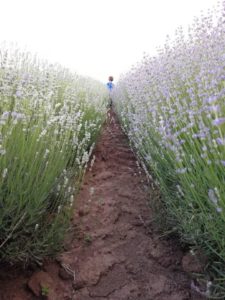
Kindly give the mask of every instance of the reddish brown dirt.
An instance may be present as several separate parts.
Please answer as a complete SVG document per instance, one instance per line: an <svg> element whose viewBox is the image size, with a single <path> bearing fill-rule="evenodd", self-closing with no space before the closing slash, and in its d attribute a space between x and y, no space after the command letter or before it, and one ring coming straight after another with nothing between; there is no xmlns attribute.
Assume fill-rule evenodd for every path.
<svg viewBox="0 0 225 300"><path fill-rule="evenodd" d="M69 237L65 244L65 251L58 257L57 262L46 262L40 271L27 271L20 275L18 270L14 270L15 274L10 270L0 274L0 300L25 300L40 299L61 300L97 300L101 299L110 300L173 300L201 299L200 296L192 294L190 287L190 279L182 270L181 262L184 255L177 245L171 240L162 240L151 222L153 214L149 207L148 203L155 196L155 191L151 190L142 171L138 166L135 158L129 147L127 139L121 130L112 113L101 135L94 154L96 158L93 168L87 172L77 202ZM49 287L48 298L34 295L40 295L40 284Z"/></svg>

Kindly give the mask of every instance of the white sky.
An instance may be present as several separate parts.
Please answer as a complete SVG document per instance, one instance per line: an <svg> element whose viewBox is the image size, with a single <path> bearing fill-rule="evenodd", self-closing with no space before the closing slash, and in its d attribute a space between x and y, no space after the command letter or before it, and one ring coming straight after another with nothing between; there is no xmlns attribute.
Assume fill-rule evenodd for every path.
<svg viewBox="0 0 225 300"><path fill-rule="evenodd" d="M105 82L110 74L117 79L121 73L128 71L134 64L142 59L144 52L154 55L157 46L163 45L167 34L172 35L177 27L181 25L185 27L191 24L194 16L199 16L201 11L205 11L217 4L217 0L116 0L112 1L102 0L0 0L0 41L18 42L21 48L25 47L29 50L50 61L59 63L82 75L87 75Z"/></svg>

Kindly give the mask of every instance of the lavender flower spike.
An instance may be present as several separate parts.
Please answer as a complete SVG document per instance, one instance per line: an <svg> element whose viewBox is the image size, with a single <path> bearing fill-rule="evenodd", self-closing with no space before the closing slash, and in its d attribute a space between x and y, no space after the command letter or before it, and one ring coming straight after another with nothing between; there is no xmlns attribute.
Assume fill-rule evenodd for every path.
<svg viewBox="0 0 225 300"><path fill-rule="evenodd" d="M216 138L216 141L218 145L225 145L225 139L223 138Z"/></svg>
<svg viewBox="0 0 225 300"><path fill-rule="evenodd" d="M218 118L214 120L213 120L212 124L216 126L218 126L224 123L225 123L225 118L224 117L222 118Z"/></svg>
<svg viewBox="0 0 225 300"><path fill-rule="evenodd" d="M22 92L18 90L17 90L15 95L16 95L17 98L22 98Z"/></svg>

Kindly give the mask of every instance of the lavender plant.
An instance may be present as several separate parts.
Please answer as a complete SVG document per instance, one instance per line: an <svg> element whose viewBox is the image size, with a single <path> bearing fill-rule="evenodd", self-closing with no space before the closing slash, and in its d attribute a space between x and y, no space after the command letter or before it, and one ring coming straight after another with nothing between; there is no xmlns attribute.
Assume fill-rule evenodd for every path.
<svg viewBox="0 0 225 300"><path fill-rule="evenodd" d="M158 55L154 57L145 56L142 62L135 68L121 78L114 95L117 110L123 127L129 137L131 143L149 172L154 174L154 179L159 185L164 196L163 201L171 227L178 231L182 239L193 247L202 247L210 260L210 270L214 272L213 293L214 297L224 297L225 293L224 281L225 273L225 240L224 236L225 220L225 106L225 12L225 2L218 4L217 10L210 12L195 21L188 31L187 36L183 33L182 28L178 28L175 40L168 40L163 48L159 50Z"/></svg>
<svg viewBox="0 0 225 300"><path fill-rule="evenodd" d="M0 51L0 261L28 263L32 260L39 261L46 255L52 255L60 249L62 240L68 226L71 209L85 169L89 160L98 134L105 116L105 100L107 92L104 86L99 82L72 74L67 70L57 65L50 65L39 60L30 54L13 49L2 47Z"/></svg>

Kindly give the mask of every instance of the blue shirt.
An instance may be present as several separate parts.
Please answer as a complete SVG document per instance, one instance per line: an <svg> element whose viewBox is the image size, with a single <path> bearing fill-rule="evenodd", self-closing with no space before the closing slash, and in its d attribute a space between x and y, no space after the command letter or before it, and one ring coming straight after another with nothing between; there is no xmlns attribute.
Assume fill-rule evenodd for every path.
<svg viewBox="0 0 225 300"><path fill-rule="evenodd" d="M108 87L109 91L113 91L112 90L114 86L114 85L110 80L107 84L107 89Z"/></svg>

